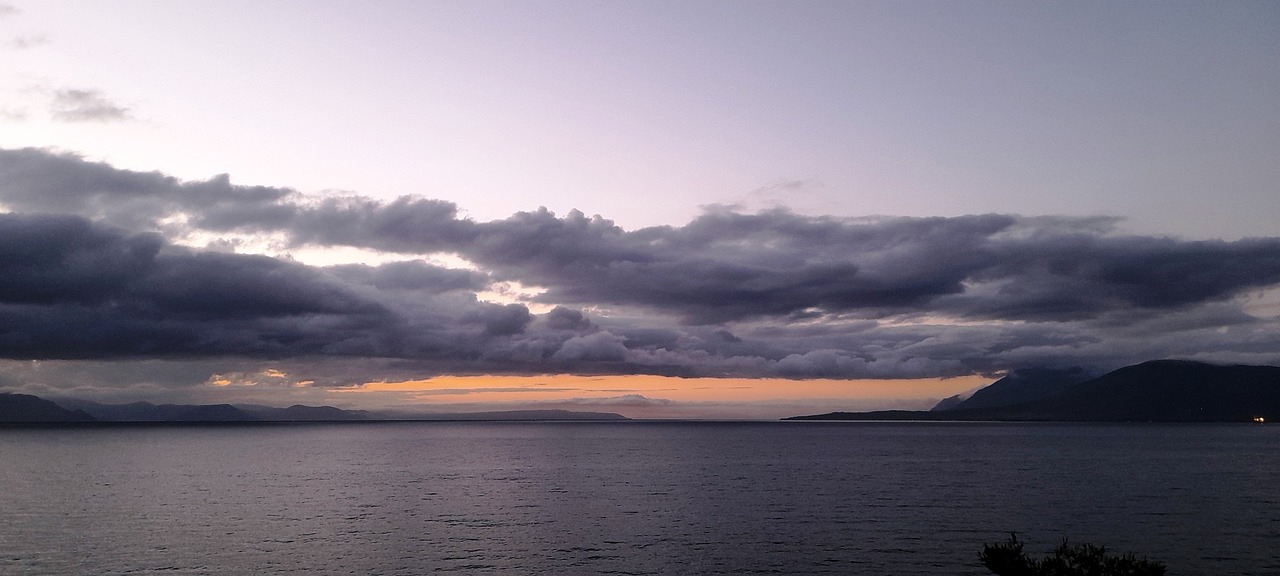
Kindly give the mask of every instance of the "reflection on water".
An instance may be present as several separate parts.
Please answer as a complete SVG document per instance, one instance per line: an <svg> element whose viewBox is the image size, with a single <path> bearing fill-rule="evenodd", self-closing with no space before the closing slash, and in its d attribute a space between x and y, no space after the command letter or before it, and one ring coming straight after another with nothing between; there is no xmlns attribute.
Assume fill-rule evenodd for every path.
<svg viewBox="0 0 1280 576"><path fill-rule="evenodd" d="M1271 475L1280 468L1280 428L1269 426L1177 426L873 423L492 423L458 422L252 426L0 429L0 502L7 520L0 528L0 572L76 574L210 573L413 574L436 572L535 574L754 574L986 574L976 560L981 543L1004 540L1012 530L1036 552L1046 552L1066 536L1165 561L1173 574L1278 574L1280 562L1272 550L1280 540L1280 486Z"/></svg>

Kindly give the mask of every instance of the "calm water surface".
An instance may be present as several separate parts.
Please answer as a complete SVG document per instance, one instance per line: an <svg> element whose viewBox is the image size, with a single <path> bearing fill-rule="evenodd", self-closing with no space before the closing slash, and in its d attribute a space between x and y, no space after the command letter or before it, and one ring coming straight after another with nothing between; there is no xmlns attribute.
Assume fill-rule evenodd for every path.
<svg viewBox="0 0 1280 576"><path fill-rule="evenodd" d="M0 574L422 574L441 572L531 574L987 574L976 562L980 546L1016 531L1031 551L1045 553L1066 536L1167 562L1171 575L1280 574L1280 426L1232 426L826 423L470 423L466 422L174 427L0 428Z"/></svg>

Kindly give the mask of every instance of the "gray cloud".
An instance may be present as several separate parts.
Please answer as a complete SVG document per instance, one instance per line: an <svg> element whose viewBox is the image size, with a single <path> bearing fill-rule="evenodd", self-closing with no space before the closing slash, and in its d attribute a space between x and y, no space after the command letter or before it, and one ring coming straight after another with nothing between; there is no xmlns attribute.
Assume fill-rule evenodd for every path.
<svg viewBox="0 0 1280 576"><path fill-rule="evenodd" d="M25 121L29 116L28 110L21 108L9 108L0 108L0 119L12 121Z"/></svg>
<svg viewBox="0 0 1280 576"><path fill-rule="evenodd" d="M778 209L748 215L716 206L686 225L624 230L605 218L574 211L560 217L542 208L486 223L464 219L453 203L412 197L383 201L351 195L311 198L287 188L234 185L226 175L188 183L159 173L122 170L71 155L29 150L0 150L0 204L13 212L0 217L0 356L11 359L232 358L297 362L306 378L328 386L384 377L416 377L448 373L553 373L818 378L958 376L1032 366L1082 365L1101 369L1158 357L1280 363L1279 320L1245 311L1244 296L1280 287L1280 237L1225 242L1117 235L1109 218L1029 217L995 214L942 218L839 218L802 216ZM296 248L349 246L423 257L441 252L461 256L479 269L449 269L418 260L379 265L308 266L287 260L233 253L236 241L223 238L198 251L172 242L195 231L207 235L269 234ZM545 290L526 303L493 304L478 299L483 290L505 280Z"/></svg>
<svg viewBox="0 0 1280 576"><path fill-rule="evenodd" d="M189 231L173 225L160 225L161 220L187 216L199 222L191 225L224 231L233 228L228 223L250 223L257 220L279 220L282 225L295 210L293 200L297 193L291 189L232 185L228 175L217 175L206 181L184 182L157 172L142 172L117 169L104 163L89 162L71 154L60 154L31 148L0 151L0 203L18 212L73 214L102 224L136 230L165 231L173 234Z"/></svg>
<svg viewBox="0 0 1280 576"><path fill-rule="evenodd" d="M620 362L626 359L628 351L622 339L607 332L596 332L596 333L580 336L575 336L565 341L553 355L551 360L560 361L573 361L590 360Z"/></svg>
<svg viewBox="0 0 1280 576"><path fill-rule="evenodd" d="M132 115L129 109L110 100L98 90L65 88L53 91L50 111L54 119L67 122L105 122L131 120Z"/></svg>
<svg viewBox="0 0 1280 576"><path fill-rule="evenodd" d="M24 50L47 44L49 40L48 36L43 34L19 36L11 39L5 45L16 50Z"/></svg>

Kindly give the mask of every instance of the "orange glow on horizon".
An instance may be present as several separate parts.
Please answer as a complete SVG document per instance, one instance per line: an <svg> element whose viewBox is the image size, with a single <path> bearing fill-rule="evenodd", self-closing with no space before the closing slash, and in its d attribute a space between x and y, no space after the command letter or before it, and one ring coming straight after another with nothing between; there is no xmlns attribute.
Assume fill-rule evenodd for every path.
<svg viewBox="0 0 1280 576"><path fill-rule="evenodd" d="M553 401L575 398L607 398L631 395L685 402L742 402L791 401L817 399L882 400L940 398L971 390L989 383L989 378L978 376L952 378L848 380L819 379L805 380L732 378L684 378L648 375L596 376L558 375L522 376L486 375L482 376L444 376L400 382L371 382L354 389L340 390L345 394L376 392L396 392L426 403L466 403Z"/></svg>

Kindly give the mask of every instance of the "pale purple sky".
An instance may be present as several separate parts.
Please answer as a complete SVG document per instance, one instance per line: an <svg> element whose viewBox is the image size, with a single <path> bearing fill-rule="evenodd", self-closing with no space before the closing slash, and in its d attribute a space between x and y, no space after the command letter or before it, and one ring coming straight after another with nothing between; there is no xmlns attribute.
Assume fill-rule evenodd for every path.
<svg viewBox="0 0 1280 576"><path fill-rule="evenodd" d="M486 221L544 205L560 215L573 208L612 219L625 228L689 222L707 204L739 204L749 209L781 205L807 214L944 216L989 213L1125 216L1127 230L1208 238L1272 234L1280 199L1280 8L1273 2L244 2L233 1L7 2L0 24L1 147L54 146L131 169L158 170L191 180L228 172L236 183L291 187L309 193L335 188L381 198L412 194L455 201L467 214ZM58 93L83 90L123 111L94 121L55 116Z"/></svg>

